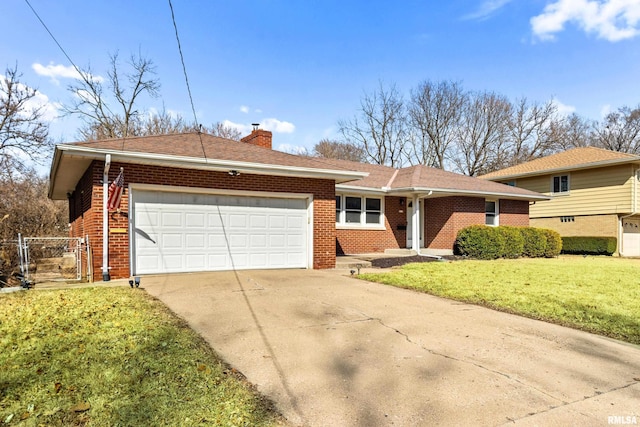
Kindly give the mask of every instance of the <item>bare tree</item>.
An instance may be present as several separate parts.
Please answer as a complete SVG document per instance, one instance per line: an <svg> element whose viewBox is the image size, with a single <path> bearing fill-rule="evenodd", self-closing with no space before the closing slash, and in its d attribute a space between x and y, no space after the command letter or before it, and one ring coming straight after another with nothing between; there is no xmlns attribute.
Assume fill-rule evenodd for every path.
<svg viewBox="0 0 640 427"><path fill-rule="evenodd" d="M610 150L636 154L640 153L640 106L634 109L624 106L615 111L607 115L603 121L594 127L594 145Z"/></svg>
<svg viewBox="0 0 640 427"><path fill-rule="evenodd" d="M511 112L511 104L504 96L488 92L470 94L470 102L465 104L457 134L456 149L453 161L459 172L470 176L475 176L490 172L500 167L504 160L501 156L504 152L509 130L508 126Z"/></svg>
<svg viewBox="0 0 640 427"><path fill-rule="evenodd" d="M380 81L378 90L371 94L365 94L361 100L360 113L351 120L339 121L340 130L346 142L363 147L367 160L373 163L395 167L401 166L405 159L406 141L408 135L406 113L403 99L393 84L386 89Z"/></svg>
<svg viewBox="0 0 640 427"><path fill-rule="evenodd" d="M327 139L323 139L313 146L313 152L314 156L333 159L347 160L357 162L363 162L365 159L365 152L361 147L352 143L342 142Z"/></svg>
<svg viewBox="0 0 640 427"><path fill-rule="evenodd" d="M222 122L217 122L208 127L204 127L203 130L208 133L212 135L224 138L238 141L244 136L241 131L234 127L227 125Z"/></svg>
<svg viewBox="0 0 640 427"><path fill-rule="evenodd" d="M88 140L94 139L121 138L136 134L136 126L139 122L142 112L137 109L136 103L143 94L153 97L157 97L160 86L158 79L154 77L155 73L155 67L152 60L132 55L127 63L132 71L122 72L117 53L110 56L110 69L105 83L101 78L94 77L89 67L80 71L80 80L76 83L69 86L69 90L74 94L73 101L65 107L66 113L80 116L86 124L79 131L81 137Z"/></svg>
<svg viewBox="0 0 640 427"><path fill-rule="evenodd" d="M195 125L187 123L181 115L168 112L164 109L157 113L150 113L144 117L140 116L136 117L130 124L131 129L130 134L141 136L152 135L171 134L196 131Z"/></svg>
<svg viewBox="0 0 640 427"><path fill-rule="evenodd" d="M20 81L22 75L18 73L17 66L13 68L7 68L4 76L0 76L0 164L1 176L14 170L25 170L25 161L39 162L50 154L53 143L49 136L49 126L45 118L45 106L37 102L38 93L36 89L31 88Z"/></svg>
<svg viewBox="0 0 640 427"><path fill-rule="evenodd" d="M527 161L550 154L557 150L556 135L553 131L553 124L558 120L556 104L551 100L543 104L529 103L526 98L520 98L515 104L508 125L509 129L510 149L509 158L503 166L509 166Z"/></svg>
<svg viewBox="0 0 640 427"><path fill-rule="evenodd" d="M436 83L429 81L425 81L415 90L411 92L411 100L408 110L411 126L415 133L412 150L409 158L411 163L436 167L444 169L446 159L450 146L454 143L455 137L462 115L464 105L468 102L468 96L459 82L443 81Z"/></svg>
<svg viewBox="0 0 640 427"><path fill-rule="evenodd" d="M48 179L38 176L34 169L30 168L18 176L6 175L0 177L0 218L4 218L0 223L0 239L15 239L18 231L31 236L65 236L67 232L68 216L68 210L66 201L53 201L47 197L48 185Z"/></svg>
<svg viewBox="0 0 640 427"><path fill-rule="evenodd" d="M573 148L593 145L593 130L596 125L593 122L583 118L575 113L569 116L553 122L552 125L553 138L557 143L559 149L566 150Z"/></svg>

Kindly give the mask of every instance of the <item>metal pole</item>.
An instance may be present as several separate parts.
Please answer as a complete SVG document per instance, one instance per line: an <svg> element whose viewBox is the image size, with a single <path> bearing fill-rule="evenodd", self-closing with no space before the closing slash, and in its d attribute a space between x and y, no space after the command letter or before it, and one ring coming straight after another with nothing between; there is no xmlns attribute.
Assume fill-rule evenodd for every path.
<svg viewBox="0 0 640 427"><path fill-rule="evenodd" d="M111 162L111 154L106 154L103 176L103 252L102 273L103 281L110 281L110 278L108 264L108 191L109 186L108 179L108 174Z"/></svg>

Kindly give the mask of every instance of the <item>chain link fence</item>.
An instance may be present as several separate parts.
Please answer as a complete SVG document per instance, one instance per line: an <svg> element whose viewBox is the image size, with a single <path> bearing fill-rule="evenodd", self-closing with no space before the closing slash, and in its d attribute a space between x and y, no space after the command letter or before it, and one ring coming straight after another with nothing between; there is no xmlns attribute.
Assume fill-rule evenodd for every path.
<svg viewBox="0 0 640 427"><path fill-rule="evenodd" d="M58 281L71 281L82 280L82 239L78 238L56 237L24 237L17 240L8 240L0 241L0 287L24 285L25 281L31 283L38 283Z"/></svg>

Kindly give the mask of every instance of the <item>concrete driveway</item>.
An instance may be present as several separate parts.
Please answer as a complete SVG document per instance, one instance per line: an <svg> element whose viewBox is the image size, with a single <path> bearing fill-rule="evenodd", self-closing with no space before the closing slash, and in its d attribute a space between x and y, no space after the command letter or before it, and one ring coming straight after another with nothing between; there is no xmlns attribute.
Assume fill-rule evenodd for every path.
<svg viewBox="0 0 640 427"><path fill-rule="evenodd" d="M426 295L342 276L334 271L292 270L270 270L143 277L143 286L197 330L226 361L244 374L261 392L273 400L283 415L295 425L323 426L518 425L604 425L618 421L640 422L640 348L575 330Z"/></svg>

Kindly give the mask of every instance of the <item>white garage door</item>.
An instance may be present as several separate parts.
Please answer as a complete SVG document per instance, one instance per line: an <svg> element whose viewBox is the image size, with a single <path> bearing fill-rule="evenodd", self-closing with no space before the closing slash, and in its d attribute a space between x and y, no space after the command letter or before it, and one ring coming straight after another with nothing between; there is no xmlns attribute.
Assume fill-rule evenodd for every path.
<svg viewBox="0 0 640 427"><path fill-rule="evenodd" d="M626 256L640 256L640 220L624 219L623 222L623 254Z"/></svg>
<svg viewBox="0 0 640 427"><path fill-rule="evenodd" d="M308 239L307 200L282 198L233 196L133 190L133 273L141 274L247 269L304 268L308 266Z"/></svg>

